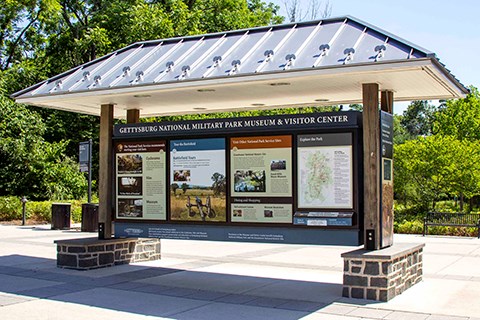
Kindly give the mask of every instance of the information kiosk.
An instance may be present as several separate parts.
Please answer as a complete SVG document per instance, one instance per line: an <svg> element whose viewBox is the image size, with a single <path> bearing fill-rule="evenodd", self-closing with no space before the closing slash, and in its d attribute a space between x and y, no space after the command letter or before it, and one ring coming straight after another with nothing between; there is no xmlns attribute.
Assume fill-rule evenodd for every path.
<svg viewBox="0 0 480 320"><path fill-rule="evenodd" d="M363 216L362 195L362 161L361 112L343 112L218 119L196 121L145 123L118 125L114 127L115 217L115 237L150 237L157 238L316 244L360 245L363 241L361 221Z"/></svg>

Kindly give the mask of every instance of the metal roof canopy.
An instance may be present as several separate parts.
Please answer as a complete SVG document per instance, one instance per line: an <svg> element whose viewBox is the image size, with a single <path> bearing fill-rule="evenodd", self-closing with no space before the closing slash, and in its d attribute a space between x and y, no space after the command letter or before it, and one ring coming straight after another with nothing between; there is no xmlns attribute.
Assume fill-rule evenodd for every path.
<svg viewBox="0 0 480 320"><path fill-rule="evenodd" d="M447 99L463 97L468 91L438 60L434 54L360 20L349 16L339 18L256 28L196 36L139 42L77 67L14 94L15 101L38 106L95 115L99 115L101 104L115 104L114 117L123 119L128 109L140 109L142 117L164 115L199 113L307 105L326 105L362 103L362 83L378 83L380 90L394 91L396 101L406 101L422 99Z"/></svg>

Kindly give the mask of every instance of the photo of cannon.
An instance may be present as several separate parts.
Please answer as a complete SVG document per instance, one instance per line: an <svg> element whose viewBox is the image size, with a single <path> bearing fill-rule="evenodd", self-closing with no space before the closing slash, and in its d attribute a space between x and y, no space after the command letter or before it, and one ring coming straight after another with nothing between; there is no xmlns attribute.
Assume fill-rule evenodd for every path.
<svg viewBox="0 0 480 320"><path fill-rule="evenodd" d="M193 217L198 213L203 221L207 221L206 220L207 215L210 218L215 218L216 216L215 210L212 208L210 196L206 196L206 204L203 204L201 197L195 196L195 202L193 203L192 204L190 196L187 196L187 201L186 206L188 210L189 217Z"/></svg>

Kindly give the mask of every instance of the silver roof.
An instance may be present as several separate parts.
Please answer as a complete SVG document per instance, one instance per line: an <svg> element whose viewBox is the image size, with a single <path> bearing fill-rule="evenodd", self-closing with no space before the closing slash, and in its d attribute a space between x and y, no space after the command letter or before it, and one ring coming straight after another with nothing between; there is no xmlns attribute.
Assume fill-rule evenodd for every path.
<svg viewBox="0 0 480 320"><path fill-rule="evenodd" d="M210 80L220 83L229 79L248 76L288 74L297 71L305 71L382 64L399 61L410 61L420 59L436 60L435 54L352 17L348 17L256 28L204 35L139 42L72 69L12 95L19 101L46 106L42 99L35 101L36 98L77 94L88 95L95 92L141 92L134 89L147 90L166 88L185 87L187 83L201 83ZM457 92L468 92L446 69L441 71L457 88ZM443 69L439 63L436 68Z"/></svg>

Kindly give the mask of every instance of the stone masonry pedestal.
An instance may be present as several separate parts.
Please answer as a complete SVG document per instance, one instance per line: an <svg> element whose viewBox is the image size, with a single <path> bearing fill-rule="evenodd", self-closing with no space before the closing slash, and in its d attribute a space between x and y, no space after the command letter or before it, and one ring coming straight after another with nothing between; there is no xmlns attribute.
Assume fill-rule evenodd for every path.
<svg viewBox="0 0 480 320"><path fill-rule="evenodd" d="M116 239L100 240L96 238L86 238L82 239L60 240L54 241L57 245L57 267L84 270L99 268L144 261L151 261L160 259L161 255L161 251L160 239L132 238L120 238Z"/></svg>
<svg viewBox="0 0 480 320"><path fill-rule="evenodd" d="M423 268L423 259L422 255L424 244L413 245L411 244L395 244L392 246L381 250L369 251L361 249L341 254L344 259L343 296L350 298L356 298L381 301L388 301L422 280Z"/></svg>

